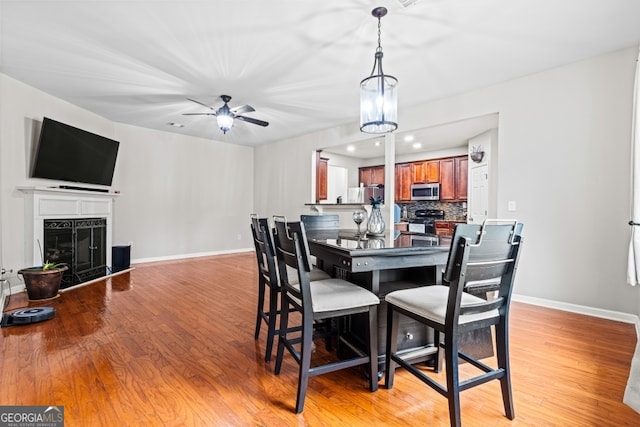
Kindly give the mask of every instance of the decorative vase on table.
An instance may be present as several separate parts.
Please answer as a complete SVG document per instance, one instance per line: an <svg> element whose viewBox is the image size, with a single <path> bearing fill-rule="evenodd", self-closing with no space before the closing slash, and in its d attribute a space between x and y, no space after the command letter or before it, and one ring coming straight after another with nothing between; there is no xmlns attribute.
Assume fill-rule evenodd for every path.
<svg viewBox="0 0 640 427"><path fill-rule="evenodd" d="M380 210L381 197L372 198L370 199L372 208L371 213L368 219L367 226L367 230L368 234L378 236L383 235L385 230L385 224L384 219Z"/></svg>

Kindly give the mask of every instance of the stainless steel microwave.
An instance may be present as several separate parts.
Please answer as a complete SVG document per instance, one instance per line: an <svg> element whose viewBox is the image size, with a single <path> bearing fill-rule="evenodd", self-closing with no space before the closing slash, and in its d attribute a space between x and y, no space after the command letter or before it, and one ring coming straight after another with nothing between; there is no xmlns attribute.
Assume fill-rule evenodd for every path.
<svg viewBox="0 0 640 427"><path fill-rule="evenodd" d="M440 183L429 183L427 184L411 184L411 200L440 200Z"/></svg>

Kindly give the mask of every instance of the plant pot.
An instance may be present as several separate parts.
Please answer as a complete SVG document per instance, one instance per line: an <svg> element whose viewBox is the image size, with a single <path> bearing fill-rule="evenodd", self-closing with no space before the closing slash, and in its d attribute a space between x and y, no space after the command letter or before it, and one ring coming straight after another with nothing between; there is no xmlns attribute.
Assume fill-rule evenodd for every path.
<svg viewBox="0 0 640 427"><path fill-rule="evenodd" d="M64 266L44 271L43 272L42 267L32 267L19 270L18 273L23 277L29 300L37 300L50 299L56 297L58 293L63 274L69 267Z"/></svg>

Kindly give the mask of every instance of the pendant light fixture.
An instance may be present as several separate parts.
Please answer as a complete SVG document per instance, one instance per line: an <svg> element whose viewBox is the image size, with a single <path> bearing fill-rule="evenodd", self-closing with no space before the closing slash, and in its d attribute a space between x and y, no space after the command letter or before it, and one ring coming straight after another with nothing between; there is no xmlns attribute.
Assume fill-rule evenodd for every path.
<svg viewBox="0 0 640 427"><path fill-rule="evenodd" d="M381 18L387 14L387 9L384 7L378 7L372 10L372 15L378 19L378 46L376 50L374 63L371 75L360 82L360 131L367 133L385 133L392 132L397 129L397 86L398 80L394 77L389 75L385 75L382 68L382 62L383 54L381 46Z"/></svg>

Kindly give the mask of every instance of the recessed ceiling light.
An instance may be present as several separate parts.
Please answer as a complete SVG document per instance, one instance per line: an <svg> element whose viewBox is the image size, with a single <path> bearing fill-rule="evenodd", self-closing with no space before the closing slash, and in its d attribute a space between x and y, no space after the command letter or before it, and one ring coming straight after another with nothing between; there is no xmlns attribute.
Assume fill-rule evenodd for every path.
<svg viewBox="0 0 640 427"><path fill-rule="evenodd" d="M410 142L414 140L414 136L412 135L407 135L404 137L404 141L406 142Z"/></svg>
<svg viewBox="0 0 640 427"><path fill-rule="evenodd" d="M351 145L348 145L346 148L348 152L354 152L355 150L355 146Z"/></svg>
<svg viewBox="0 0 640 427"><path fill-rule="evenodd" d="M166 124L173 127L177 127L179 128L184 127L184 125L177 123L173 122L169 122Z"/></svg>
<svg viewBox="0 0 640 427"><path fill-rule="evenodd" d="M412 146L415 150L416 149L422 148L422 144L418 142L415 143L413 143Z"/></svg>

